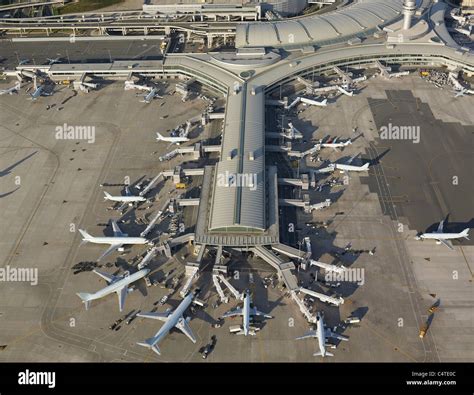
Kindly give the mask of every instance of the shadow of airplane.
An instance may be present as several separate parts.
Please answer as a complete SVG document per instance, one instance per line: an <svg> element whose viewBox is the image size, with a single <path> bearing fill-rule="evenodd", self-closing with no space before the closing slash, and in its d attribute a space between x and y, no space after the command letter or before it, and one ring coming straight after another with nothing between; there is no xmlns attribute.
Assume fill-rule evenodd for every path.
<svg viewBox="0 0 474 395"><path fill-rule="evenodd" d="M11 173L11 171L22 163L30 158L35 155L38 151L36 151L28 155L22 159L11 165L0 171L0 177L3 177Z"/></svg>
<svg viewBox="0 0 474 395"><path fill-rule="evenodd" d="M0 193L0 198L3 198L8 196L14 193L15 192L19 189L20 189L20 186L17 187L17 188L9 192L8 192L1 194Z"/></svg>

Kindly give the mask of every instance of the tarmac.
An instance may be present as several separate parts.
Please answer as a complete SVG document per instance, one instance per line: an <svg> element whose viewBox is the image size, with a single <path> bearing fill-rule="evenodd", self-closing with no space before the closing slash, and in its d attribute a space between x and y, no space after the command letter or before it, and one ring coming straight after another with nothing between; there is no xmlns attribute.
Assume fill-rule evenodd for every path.
<svg viewBox="0 0 474 395"><path fill-rule="evenodd" d="M471 245L456 246L454 252L430 242L416 242L410 210L398 211L398 200L388 200L389 209L382 204L378 192L368 180L382 179L382 172L392 170L394 177L403 177L404 173L390 168L392 163L406 160L404 150L395 147L370 170L368 177L350 174L343 188L310 192L311 202L319 202L330 196L335 203L329 208L309 215L282 212L287 222L297 218L297 237L285 235L290 241L309 236L312 242L313 259L359 269L364 275L364 283L344 282L337 288L310 282L309 272L320 276L314 267L298 274L300 284L328 294L338 293L346 302L338 309L316 301L311 310L324 311L329 327L337 326L350 315L361 317L361 323L338 328L350 340L337 345L333 358L316 358L317 342L313 339L294 341L311 328L278 282L275 287L264 288L261 279L274 273L272 268L258 259L235 253L229 269L240 272L230 280L240 292L250 286L258 309L273 316L255 336L246 337L229 334L229 325L241 324L241 318L226 319L221 329L210 327L222 314L242 303L234 299L213 309L218 297L210 278L210 269L205 269L195 284L201 288L206 307L195 312L190 323L198 341L194 344L178 331L172 331L160 345L161 357L135 343L155 335L162 323L137 317L129 324L121 323L118 330L109 330L111 324L133 311L162 311L179 303L181 283L162 307L155 303L170 292L162 283L169 271L178 278L184 271L183 262L192 257L193 251L186 245L176 251L172 259L159 255L150 263L157 286L147 287L141 282L127 298L124 312L120 313L115 295L93 302L87 312L75 293L97 291L105 282L88 270L75 274L74 264L95 261L103 251L102 246L81 245L77 228L87 229L92 235L110 234L106 223L111 218L125 221L119 225L133 237L144 228L135 218L150 218L172 189L171 181L159 183L153 191L155 201L123 216L106 208L111 204L103 202L103 190L120 194L127 175L132 184L189 160L185 157L177 157L168 162L159 162L158 157L173 148L155 141L155 132L169 130L202 112L207 104L199 98L182 104L180 97L168 95L147 105L139 101L134 92L124 92L122 83L116 82L88 94L74 94L64 86L52 96L30 101L23 88L19 95L0 96L0 170L16 164L7 175L2 173L2 193L14 191L1 199L1 222L9 225L0 229L0 261L7 267L38 268L39 280L36 286L23 282L6 282L0 289L0 345L8 346L0 353L0 361L204 361L199 351L216 334L217 344L205 362L343 362L472 361L472 269L474 253ZM342 153L326 149L320 156L333 160L361 152L363 158L371 159L371 144L375 144L377 153L385 148L377 144L378 125L369 105L372 100L386 100L387 93L401 94L403 100L413 100L407 90L428 106L439 122L451 122L456 118L461 125L472 125L472 98L461 98L454 102L447 91L439 91L415 76L393 81L370 79L355 97L338 97L326 108L307 108L295 121L295 126L304 132L306 138L319 138L327 134L355 138L354 144ZM145 253L145 247L138 246L104 259L99 270L115 273L135 266L134 256ZM95 141L56 140L56 127L65 125L95 126ZM427 310L440 297L441 304L424 339L418 337L419 330L428 318ZM219 121L214 121L202 131L191 133L193 143L202 137L213 138L220 129ZM186 227L192 227L196 208L186 208L183 215ZM462 221L465 216L462 203L452 219ZM427 203L420 199L410 203L415 207L424 207ZM299 171L318 165L307 160ZM450 165L463 167L461 155ZM465 144L465 139L452 139L453 146ZM454 126L453 130L462 135L465 126ZM199 187L200 177L194 177L191 187ZM168 222L164 221L157 229L165 233ZM399 222L405 225L404 232L398 232ZM161 90L172 91L171 82ZM454 209L457 201L447 199ZM394 195L390 181L387 189ZM367 252L375 248L374 256ZM11 81L0 86L11 86Z"/></svg>

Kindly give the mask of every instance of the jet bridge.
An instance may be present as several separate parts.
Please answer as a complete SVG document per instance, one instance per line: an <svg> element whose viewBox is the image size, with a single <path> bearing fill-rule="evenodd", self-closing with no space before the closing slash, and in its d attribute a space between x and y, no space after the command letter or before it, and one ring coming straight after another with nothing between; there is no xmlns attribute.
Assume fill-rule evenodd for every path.
<svg viewBox="0 0 474 395"><path fill-rule="evenodd" d="M353 83L353 79L352 79L350 74L343 71L338 67L336 66L332 68L334 69L333 70L341 77L343 84L351 84Z"/></svg>
<svg viewBox="0 0 474 395"><path fill-rule="evenodd" d="M180 295L184 298L188 293L192 285L193 280L195 279L197 274L199 270L199 264L196 268L193 264L188 264L186 270L186 276L188 276L188 278L185 284L180 292Z"/></svg>
<svg viewBox="0 0 474 395"><path fill-rule="evenodd" d="M194 241L194 233L187 233L185 234L172 239L169 241L169 245L172 247L182 244L188 243L189 242Z"/></svg>
<svg viewBox="0 0 474 395"><path fill-rule="evenodd" d="M338 266L331 264L326 263L313 260L310 260L309 262L311 266L317 266L326 270L327 271L335 272L336 273L341 274L345 272L346 268L343 266Z"/></svg>
<svg viewBox="0 0 474 395"><path fill-rule="evenodd" d="M160 208L152 218L149 223L145 230L141 232L140 237L145 237L152 229L162 214L165 213L168 208L169 204L171 203L171 199L167 199L160 207Z"/></svg>
<svg viewBox="0 0 474 395"><path fill-rule="evenodd" d="M264 260L277 270L278 276L282 280L289 291L296 290L298 286L296 277L291 273L291 270L296 268L292 262L286 262L281 259L272 252L268 250L262 246L257 246L249 250L255 253L254 254L258 256Z"/></svg>
<svg viewBox="0 0 474 395"><path fill-rule="evenodd" d="M176 203L181 207L198 206L199 206L200 202L200 198L191 198L187 199L176 199Z"/></svg>
<svg viewBox="0 0 474 395"><path fill-rule="evenodd" d="M298 296L295 290L290 292L292 298L296 303L299 307L302 313L306 318L309 323L316 323L317 321L317 317L312 314L311 313L303 301Z"/></svg>
<svg viewBox="0 0 474 395"><path fill-rule="evenodd" d="M344 303L344 299L340 297L333 297L304 288L300 288L299 290L303 293L304 293L317 298L323 302L329 303L338 306Z"/></svg>
<svg viewBox="0 0 474 395"><path fill-rule="evenodd" d="M300 151L290 151L288 152L288 156L292 157L296 157L301 159L307 156L307 155L311 155L319 151L320 149L320 144L316 144L311 148L307 150L302 152Z"/></svg>
<svg viewBox="0 0 474 395"><path fill-rule="evenodd" d="M140 270L147 266L149 262L150 261L156 256L159 251L159 248L155 246L156 247L151 248L147 253L140 263L136 267Z"/></svg>
<svg viewBox="0 0 474 395"><path fill-rule="evenodd" d="M272 250L273 250L290 258L295 258L299 260L303 260L307 258L308 253L304 251L295 248L284 244L279 243L271 246Z"/></svg>
<svg viewBox="0 0 474 395"><path fill-rule="evenodd" d="M303 197L303 200L297 199L279 199L279 206L291 206L303 208L306 213L310 213L314 210L319 210L331 206L331 199L327 199L323 202L312 204L311 205L309 201L309 197L306 193Z"/></svg>
<svg viewBox="0 0 474 395"><path fill-rule="evenodd" d="M297 97L290 105L286 106L285 107L286 110L289 110L295 106L299 103L301 102L301 97Z"/></svg>
<svg viewBox="0 0 474 395"><path fill-rule="evenodd" d="M299 187L303 189L301 190L308 190L309 188L309 182L308 175L306 174L302 174L300 179L284 178L278 178L278 184L281 185Z"/></svg>
<svg viewBox="0 0 474 395"><path fill-rule="evenodd" d="M217 277L229 290L232 293L236 299L240 300L243 298L243 294L239 293L232 285L222 274L218 274Z"/></svg>
<svg viewBox="0 0 474 395"><path fill-rule="evenodd" d="M214 274L212 275L213 283L216 289L222 303L228 303L229 299L229 298L225 296L224 292L219 282L219 278L218 275Z"/></svg>
<svg viewBox="0 0 474 395"><path fill-rule="evenodd" d="M147 192L153 188L156 183L160 178L163 174L160 172L159 174L152 179L149 183L139 194L139 196L143 196L146 195Z"/></svg>

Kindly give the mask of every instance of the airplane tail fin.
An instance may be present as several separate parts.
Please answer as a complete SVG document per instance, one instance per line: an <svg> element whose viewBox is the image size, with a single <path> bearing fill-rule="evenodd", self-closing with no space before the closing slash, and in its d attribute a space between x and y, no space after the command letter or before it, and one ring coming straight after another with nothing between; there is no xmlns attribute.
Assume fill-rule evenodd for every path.
<svg viewBox="0 0 474 395"><path fill-rule="evenodd" d="M142 342L137 342L137 345L139 345L150 349L156 353L156 354L161 355L161 354L160 350L158 346L153 343L155 343L155 339L154 338L150 338L148 339L147 339Z"/></svg>
<svg viewBox="0 0 474 395"><path fill-rule="evenodd" d="M470 228L467 228L463 230L460 235L462 236L460 237L463 237L468 240L470 240L468 236L469 236L469 232Z"/></svg>
<svg viewBox="0 0 474 395"><path fill-rule="evenodd" d="M77 294L81 299L85 305L86 310L90 309L89 308L90 303L92 295L93 294L87 293L77 293Z"/></svg>
<svg viewBox="0 0 474 395"><path fill-rule="evenodd" d="M113 196L111 194L105 191L103 191L105 196L105 198L109 198L109 199Z"/></svg>
<svg viewBox="0 0 474 395"><path fill-rule="evenodd" d="M362 167L362 169L363 169L365 170L369 168L369 162L365 163Z"/></svg>
<svg viewBox="0 0 474 395"><path fill-rule="evenodd" d="M328 99L324 99L321 103L323 105L327 105L328 101Z"/></svg>
<svg viewBox="0 0 474 395"><path fill-rule="evenodd" d="M163 137L158 131L157 133L157 140L162 140L163 138Z"/></svg>
<svg viewBox="0 0 474 395"><path fill-rule="evenodd" d="M314 352L313 356L323 356L323 353L322 355L321 351L319 351L315 353ZM327 350L324 355L324 356L333 356L335 355L329 352Z"/></svg>

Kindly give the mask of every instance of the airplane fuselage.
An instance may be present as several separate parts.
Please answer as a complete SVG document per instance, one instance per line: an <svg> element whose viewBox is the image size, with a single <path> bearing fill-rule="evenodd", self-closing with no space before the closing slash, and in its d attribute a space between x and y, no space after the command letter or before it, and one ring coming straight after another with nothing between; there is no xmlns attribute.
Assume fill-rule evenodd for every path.
<svg viewBox="0 0 474 395"><path fill-rule="evenodd" d="M146 200L147 199L141 196L109 196L104 198L107 200L118 202L127 202L131 203L136 202L141 202Z"/></svg>
<svg viewBox="0 0 474 395"><path fill-rule="evenodd" d="M91 237L93 238L83 239L89 242L96 244L123 245L134 245L147 244L148 240L142 237Z"/></svg>
<svg viewBox="0 0 474 395"><path fill-rule="evenodd" d="M325 332L324 322L322 316L319 316L319 318L316 323L317 325L316 334L318 341L318 343L322 358L323 357L325 357L326 353L326 342L325 335L324 330Z"/></svg>
<svg viewBox="0 0 474 395"><path fill-rule="evenodd" d="M146 276L150 271L150 269L143 269L128 276L126 276L120 280L115 282L92 294L90 300L95 300L101 298L110 294L116 292L125 286L127 286L132 283Z"/></svg>
<svg viewBox="0 0 474 395"><path fill-rule="evenodd" d="M448 240L461 238L464 236L460 234L462 233L439 233L433 232L435 233L425 233L418 236L421 239L446 240Z"/></svg>
<svg viewBox="0 0 474 395"><path fill-rule="evenodd" d="M369 166L367 165L362 166L358 166L343 164L336 164L338 163L334 164L335 169L341 170L344 171L355 171L357 172L368 171Z"/></svg>
<svg viewBox="0 0 474 395"><path fill-rule="evenodd" d="M164 338L169 332L173 328L174 328L180 319L184 319L183 316L184 313L193 301L195 295L193 293L189 293L183 300L175 310L173 311L164 324L155 335L152 339L153 339L151 345L154 346Z"/></svg>
<svg viewBox="0 0 474 395"><path fill-rule="evenodd" d="M250 296L247 292L244 297L243 314L243 331L245 336L249 335L250 327Z"/></svg>

